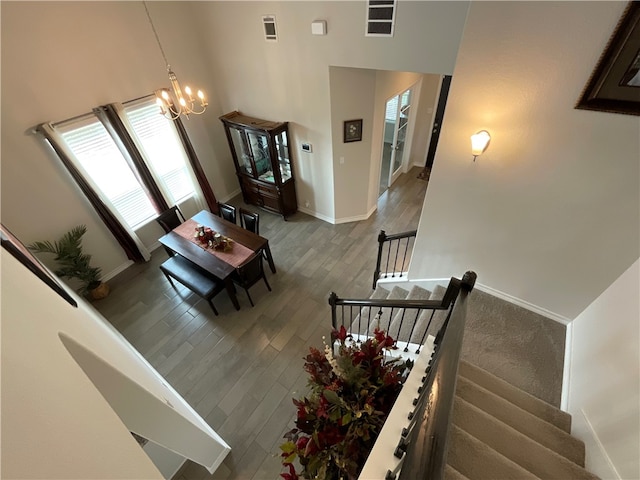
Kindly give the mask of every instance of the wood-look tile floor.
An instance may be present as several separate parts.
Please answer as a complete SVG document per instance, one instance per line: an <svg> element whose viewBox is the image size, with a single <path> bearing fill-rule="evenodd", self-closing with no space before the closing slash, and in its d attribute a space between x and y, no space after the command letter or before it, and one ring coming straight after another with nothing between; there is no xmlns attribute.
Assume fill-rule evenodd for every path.
<svg viewBox="0 0 640 480"><path fill-rule="evenodd" d="M372 290L371 285L377 250L377 235L382 228L388 233L396 233L417 228L427 184L416 178L421 169L415 168L400 177L378 202L378 211L365 221L333 225L299 212L285 221L280 217L244 204L239 196L229 202L260 213L260 234L269 239L277 270L276 275L266 269L272 293L261 282L250 288L255 307L251 308L244 291L237 291L242 310L236 311L224 292L213 299L220 316L215 316L207 303L183 288L176 293L157 267L168 257L162 248L155 250L151 261L144 265L134 265L109 282L112 289L110 296L93 304L172 385L231 447L231 452L217 471L211 476L203 467L190 462L177 475L177 480L223 479L269 480L279 478L281 468L278 450L284 432L291 428L295 410L291 398L305 393L307 380L302 361L310 346L322 347L322 336L329 336L331 321L327 299L331 290L344 297L368 297Z"/></svg>

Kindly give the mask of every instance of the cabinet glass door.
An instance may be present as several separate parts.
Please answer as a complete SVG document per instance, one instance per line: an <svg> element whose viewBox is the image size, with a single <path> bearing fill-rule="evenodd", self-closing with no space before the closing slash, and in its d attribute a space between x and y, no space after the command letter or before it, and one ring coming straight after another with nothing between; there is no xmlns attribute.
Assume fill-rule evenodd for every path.
<svg viewBox="0 0 640 480"><path fill-rule="evenodd" d="M248 140L251 150L256 170L256 175L258 179L273 183L274 179L270 158L268 142L268 137L263 134L255 132L248 132L247 135Z"/></svg>
<svg viewBox="0 0 640 480"><path fill-rule="evenodd" d="M253 176L253 167L251 161L251 156L246 144L243 131L236 128L230 127L229 130L241 172Z"/></svg>
<svg viewBox="0 0 640 480"><path fill-rule="evenodd" d="M283 183L291 178L291 165L289 156L289 152L287 135L286 131L284 131L275 136L275 145L278 158L278 164L280 169L281 179Z"/></svg>

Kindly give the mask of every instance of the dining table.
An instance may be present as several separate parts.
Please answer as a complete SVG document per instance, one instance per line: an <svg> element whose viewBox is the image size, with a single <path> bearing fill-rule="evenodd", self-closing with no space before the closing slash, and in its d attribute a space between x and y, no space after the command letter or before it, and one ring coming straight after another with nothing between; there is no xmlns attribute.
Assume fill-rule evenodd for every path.
<svg viewBox="0 0 640 480"><path fill-rule="evenodd" d="M159 242L165 247L196 265L223 283L236 310L240 309L232 276L236 269L255 253L263 252L272 273L276 273L276 269L267 239L213 214L204 209L171 231L160 238ZM231 240L227 249L219 250L198 242L195 235L198 227L205 227Z"/></svg>

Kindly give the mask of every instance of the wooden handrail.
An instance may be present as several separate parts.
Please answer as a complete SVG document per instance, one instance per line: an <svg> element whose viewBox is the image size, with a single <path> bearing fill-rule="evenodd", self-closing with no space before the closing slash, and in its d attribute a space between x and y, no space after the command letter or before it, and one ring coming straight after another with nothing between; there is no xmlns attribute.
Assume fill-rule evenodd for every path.
<svg viewBox="0 0 640 480"><path fill-rule="evenodd" d="M370 298L364 299L348 299L338 297L335 292L331 292L327 301L331 307L333 328L338 328L336 310L336 306L363 308L367 307L398 309L419 309L442 310L449 309L451 305L455 300L458 295L461 285L461 281L452 277L441 300L404 300L374 299Z"/></svg>

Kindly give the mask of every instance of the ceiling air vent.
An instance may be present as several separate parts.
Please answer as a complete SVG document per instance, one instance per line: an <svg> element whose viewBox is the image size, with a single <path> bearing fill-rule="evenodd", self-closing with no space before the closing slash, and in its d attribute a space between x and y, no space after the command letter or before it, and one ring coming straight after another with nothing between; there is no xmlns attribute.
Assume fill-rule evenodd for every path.
<svg viewBox="0 0 640 480"><path fill-rule="evenodd" d="M273 42L277 41L276 19L274 15L266 15L262 17L262 19L264 28L265 38L266 41L273 41Z"/></svg>
<svg viewBox="0 0 640 480"><path fill-rule="evenodd" d="M374 36L393 37L394 25L397 0L367 0L367 9L366 36Z"/></svg>

